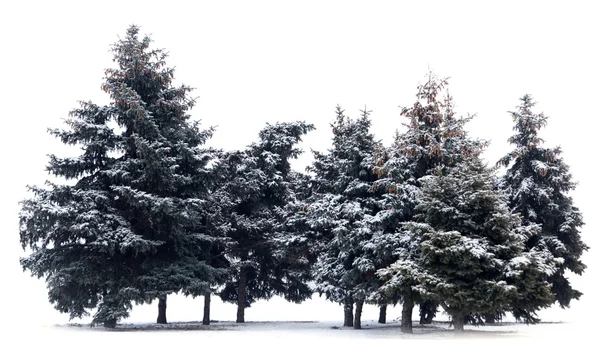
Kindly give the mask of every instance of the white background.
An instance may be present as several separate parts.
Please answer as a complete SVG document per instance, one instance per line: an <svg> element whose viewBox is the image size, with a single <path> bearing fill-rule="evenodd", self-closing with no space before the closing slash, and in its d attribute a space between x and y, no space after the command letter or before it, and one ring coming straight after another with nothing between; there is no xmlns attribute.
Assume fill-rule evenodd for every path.
<svg viewBox="0 0 600 360"><path fill-rule="evenodd" d="M47 301L44 282L21 272L18 260L24 254L18 242L18 202L28 196L25 184L40 185L49 177L45 171L48 153L71 154L68 148L46 133L47 127L58 127L80 99L105 104L109 99L100 89L104 69L113 65L109 47L132 24L141 25L141 34L151 34L155 46L169 50L168 64L176 67L176 82L193 86L199 99L192 117L219 128L209 145L237 150L253 141L266 122L305 120L318 127L302 143L304 149L326 150L332 136L329 127L338 103L354 118L364 106L372 110L373 132L387 145L404 120L399 116L400 108L414 103L416 88L430 68L442 77L450 77L450 89L460 114L478 114L469 126L472 135L493 141L484 156L492 165L510 149L506 141L512 132L512 121L507 112L516 108L522 95L529 93L539 102L535 110L549 116L549 126L541 132L548 145L561 145L573 175L580 184L572 195L587 224L582 230L583 238L592 248L583 259L590 266L583 277L573 277L573 284L586 294L568 310L551 309L542 313L544 319L589 324L598 300L598 252L595 239L598 232L597 149L598 108L600 72L598 7L595 1L485 1L210 1L93 1L7 1L0 4L0 248L0 308L2 319L14 323L65 323L69 316L58 314ZM260 303L247 310L247 320L340 320L342 309L321 299L294 306L278 299ZM201 300L170 297L168 320L198 320L201 316ZM155 321L155 307L135 308L131 321ZM235 309L215 302L214 319L234 319ZM301 171L312 160L307 153L294 166ZM375 318L377 309L368 307L366 317Z"/></svg>

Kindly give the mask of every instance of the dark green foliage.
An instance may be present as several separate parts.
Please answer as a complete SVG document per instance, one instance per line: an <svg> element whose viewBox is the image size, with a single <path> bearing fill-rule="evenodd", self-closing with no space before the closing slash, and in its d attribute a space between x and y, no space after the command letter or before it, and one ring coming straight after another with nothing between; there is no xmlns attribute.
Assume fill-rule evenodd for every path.
<svg viewBox="0 0 600 360"><path fill-rule="evenodd" d="M232 268L229 279L220 294L222 299L229 302L238 302L241 296L245 296L244 307L249 306L258 299L270 299L273 295L280 295L293 302L300 302L308 298L312 293L306 282L309 278L307 258L298 249L302 248L301 244L294 244L297 239L286 225L287 213L285 207L289 202L295 202L301 176L291 169L290 160L295 158L302 152L296 146L304 135L315 127L304 122L268 124L259 134L260 141L251 145L244 151L236 151L225 154L219 163L222 185L216 194L226 202L228 228L225 247L226 254ZM243 309L238 309L242 314L238 321L243 322ZM246 291L240 292L240 285L246 286Z"/></svg>
<svg viewBox="0 0 600 360"><path fill-rule="evenodd" d="M336 121L331 125L334 135L332 148L325 155L314 151L315 161L309 169L315 174L311 184L312 193L301 212L307 225L304 231L312 236L318 253L318 258L313 271L316 284L316 290L331 300L351 308L351 304L357 302L357 318L360 319L360 304L365 301L376 303L387 303L377 293L380 283L374 272L392 256L394 245L385 235L373 232L373 223L381 221L377 217L383 209L381 205L381 196L387 192L382 189L373 189L373 183L378 177L374 173L373 154L380 145L370 132L371 121L366 110L361 112L361 116L355 120L349 119L338 106ZM355 319L355 327L360 328L360 322Z"/></svg>
<svg viewBox="0 0 600 360"><path fill-rule="evenodd" d="M515 146L514 150L499 161L498 165L508 167L500 186L507 192L511 208L522 215L526 224L540 224L542 228L541 232L529 238L527 242L527 248L549 250L556 259L563 262L558 271L550 279L556 300L562 307L568 307L571 300L580 298L581 292L572 288L567 276L567 270L579 275L583 273L586 267L581 260L582 253L590 248L581 240L580 229L584 223L579 209L573 205L573 199L567 194L577 185L572 179L568 166L561 157L562 151L560 147L552 148L541 147L544 141L539 135L539 131L547 124L547 118L542 114L534 114L532 109L535 103L530 95L524 95L516 112L511 112L514 122L515 134L509 138L509 143Z"/></svg>
<svg viewBox="0 0 600 360"><path fill-rule="evenodd" d="M437 174L424 178L423 194L413 221L404 224L410 235L417 244L420 255L413 261L399 261L391 267L402 276L412 278L417 285L413 287L425 298L433 300L440 304L454 319L479 318L484 314L512 311L517 302L527 299L535 305L521 308L526 319L534 319L535 311L551 303L550 285L540 278L555 271L555 263L548 260L548 253L535 251L524 252L526 239L540 229L537 225L522 226L520 217L511 213L502 195L495 189L493 174L475 157L449 170L447 174Z"/></svg>
<svg viewBox="0 0 600 360"><path fill-rule="evenodd" d="M435 170L444 174L465 160L480 153L488 142L469 138L463 127L472 117L456 117L453 101L449 94L442 96L447 84L447 79L440 79L430 72L427 76L427 81L418 87L417 100L412 107L403 108L401 114L409 119L406 131L402 133L397 132L393 143L390 147L377 151L374 161L376 166L374 170L380 177L375 183L375 187L387 189L389 193L383 197L386 211L377 216L383 220L377 225L395 247L394 257L377 273L384 278L381 291L388 296L410 298L410 303L422 301L418 292L413 292L413 287L418 285L411 276L394 273L389 266L398 261L406 265L411 264L416 267L411 272L419 272L418 263L420 251L413 238L408 236L400 224L413 219L415 208L420 202L421 184L420 179L431 174ZM429 303L433 308L427 311L435 313L435 303ZM412 313L412 309L406 309L407 315ZM406 325L410 325L411 321L407 320Z"/></svg>
<svg viewBox="0 0 600 360"><path fill-rule="evenodd" d="M195 102L187 96L192 88L172 85L173 69L165 66L166 52L149 48L151 40L147 37L139 39L137 26L127 29L126 37L112 46L116 68L107 70L102 88L112 99L108 106L99 106L89 102L81 102L81 108L72 111L66 123L69 129L49 131L65 144L82 146L82 156L62 158L51 155L47 170L54 176L76 180L74 185L49 185L45 188L32 188L34 198L24 201L20 217L22 246L33 250L30 255L22 259L22 266L36 276L46 278L50 300L62 312L70 313L72 317L82 317L89 309L98 308L93 321L114 325L117 320L127 316L132 301L146 302L173 292L182 291L187 294L203 294L214 277L215 270L203 260L212 242L214 216L208 193L211 184L210 171L207 166L212 157L212 151L199 148L211 135L213 130L199 131L197 123L190 124L188 112Z"/></svg>

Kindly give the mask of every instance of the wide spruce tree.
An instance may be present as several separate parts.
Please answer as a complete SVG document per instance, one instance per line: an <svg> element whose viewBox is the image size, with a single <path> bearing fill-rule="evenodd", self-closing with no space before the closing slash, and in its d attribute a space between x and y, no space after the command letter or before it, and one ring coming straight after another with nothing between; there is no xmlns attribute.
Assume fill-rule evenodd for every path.
<svg viewBox="0 0 600 360"><path fill-rule="evenodd" d="M139 27L131 26L124 37L111 46L116 67L106 70L102 89L110 96L110 104L102 106L82 101L66 121L67 128L49 131L64 143L81 147L82 155L63 158L51 155L47 169L50 174L71 181L64 185L48 183L46 187L32 187L33 197L23 202L20 218L20 237L23 247L32 251L21 260L24 269L46 279L50 300L60 312L69 313L72 318L86 315L89 310L97 308L93 321L113 328L119 319L127 317L133 302L148 302L159 297L159 322L166 322L166 297L169 293L182 291L188 294L205 294L216 272L204 259L212 244L211 227L215 217L207 190L211 182L211 170L207 166L212 157L212 151L200 148L212 133L212 129L201 131L188 114L195 101L188 96L192 88L173 85L174 69L166 66L166 53L162 50L150 49L150 37L139 37Z"/></svg>
<svg viewBox="0 0 600 360"><path fill-rule="evenodd" d="M314 152L315 160L309 169L314 175L311 184L312 195L305 208L310 231L318 233L318 239L314 247L318 250L318 258L313 271L317 291L332 301L343 304L345 316L344 325L360 329L362 308L364 303L371 300L371 296L379 286L379 279L373 274L388 253L391 257L391 246L387 246L381 237L374 238L371 223L381 208L379 198L385 191L373 189L373 182L378 179L373 170L372 155L380 144L370 132L371 122L368 111L362 111L360 117L355 120L345 116L343 110L338 106L336 120L331 125L334 136L332 146L327 153ZM355 304L355 315L351 314Z"/></svg>
<svg viewBox="0 0 600 360"><path fill-rule="evenodd" d="M569 192L575 189L576 184L572 178L568 166L561 157L562 151L560 147L550 148L543 147L543 140L538 133L547 123L547 117L542 113L537 114L532 111L535 103L531 95L524 95L516 111L510 112L513 118L515 134L508 139L515 148L498 162L499 166L508 167L501 181L501 187L507 192L511 208L522 215L526 224L540 224L543 231L530 237L527 242L527 249L548 249L557 260L562 261L560 268L549 280L556 300L561 307L568 307L572 299L579 299L582 293L571 286L567 271L581 276L586 267L581 260L582 255L589 247L581 240L580 229L583 224L582 214L574 204Z"/></svg>
<svg viewBox="0 0 600 360"><path fill-rule="evenodd" d="M443 173L439 171L420 180L424 183L413 221L403 224L418 253L416 257L403 257L390 268L396 270L392 280L408 278L414 283L413 290L419 293L421 298L434 300L452 317L455 331L463 331L465 320L479 321L486 314L519 310L526 319L534 319L535 312L552 302L550 284L542 278L556 271L556 262L552 261L547 251L525 251L525 243L529 236L539 231L539 225L522 225L520 216L511 212L502 193L496 189L494 175L476 156Z"/></svg>
<svg viewBox="0 0 600 360"><path fill-rule="evenodd" d="M222 300L238 304L236 322L245 322L245 308L260 299L268 299L275 295L280 295L289 301L300 302L310 297L312 292L307 283L309 279L308 263L296 251L297 247L289 245L293 242L286 221L288 212L285 206L296 201L296 190L299 176L291 167L290 162L301 154L301 150L296 146L304 135L315 127L300 121L289 123L279 123L267 126L259 133L259 141L250 145L243 151L235 151L224 154L218 166L222 175L219 196L225 199L227 214L227 228L225 244L225 253L230 263L230 276L220 294Z"/></svg>
<svg viewBox="0 0 600 360"><path fill-rule="evenodd" d="M393 144L389 147L380 149L374 158L376 172L380 178L375 182L375 187L392 190L384 198L386 211L378 217L382 220L379 227L392 243L396 244L395 256L398 261L414 260L420 254L413 238L408 236L400 224L412 220L415 207L420 203L418 199L422 184L419 180L438 169L444 172L459 164L465 159L481 152L488 143L468 137L464 127L472 117L460 117L455 114L453 100L447 91L448 79L441 79L431 72L427 74L425 83L418 86L417 99L412 107L403 108L401 114L409 119L405 132L397 132ZM397 298L399 295L403 303L401 328L403 332L412 332L412 314L415 303L421 303L422 321L430 321L435 313L437 306L434 302L421 299L418 292L413 292L413 287L419 285L412 282L411 277L405 277L403 282L400 277L389 278L391 272L382 268L380 273L385 279L381 290Z"/></svg>

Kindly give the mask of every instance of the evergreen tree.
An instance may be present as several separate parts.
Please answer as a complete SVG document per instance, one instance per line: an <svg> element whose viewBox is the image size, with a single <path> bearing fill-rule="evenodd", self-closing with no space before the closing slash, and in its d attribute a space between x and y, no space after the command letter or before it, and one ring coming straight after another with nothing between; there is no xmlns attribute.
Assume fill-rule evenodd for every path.
<svg viewBox="0 0 600 360"><path fill-rule="evenodd" d="M406 235L400 223L412 220L415 206L419 203L418 198L421 186L420 179L431 174L434 169L446 172L467 158L479 153L487 145L485 141L470 139L463 127L473 117L456 117L453 100L448 93L442 98L442 94L447 85L447 79L440 79L431 72L427 75L427 81L418 87L417 100L412 107L402 109L401 114L409 119L406 131L402 133L397 132L392 146L386 149L380 149L374 158L376 174L381 178L375 182L375 187L389 189L390 193L384 198L386 211L381 217L382 221L379 227L392 243L396 244L395 257L404 261L410 258L415 261L419 253L412 238ZM401 295L403 306L401 328L403 332L412 332L412 315L415 302L421 302L419 294L413 291L413 286L418 286L408 277L403 281L396 277L389 283L389 270L382 270L381 274L385 274L382 290L397 297ZM422 308L423 318L432 318L436 311L437 304L427 301Z"/></svg>
<svg viewBox="0 0 600 360"><path fill-rule="evenodd" d="M20 236L23 247L33 252L21 260L24 269L30 270L33 275L46 278L50 300L60 312L70 313L71 318L85 316L88 310L98 308L93 321L114 327L119 319L127 317L133 302L148 302L160 297L159 322L166 322L166 295L173 292L204 293L216 272L204 260L214 238L210 236L211 202L207 192L211 171L207 166L212 157L212 151L199 147L212 135L212 129L200 131L197 123L190 123L188 113L195 101L187 96L192 88L172 85L174 71L165 64L167 54L162 50L150 50L150 37L138 38L139 27L130 26L125 37L112 46L116 68L108 69L102 88L110 97L110 105L100 106L83 101L66 122L68 129L49 131L65 144L81 146L83 153L77 157L60 158L52 155L47 169L52 175L74 181L73 185L48 184L47 188L31 187L34 197L24 201L20 217Z"/></svg>
<svg viewBox="0 0 600 360"><path fill-rule="evenodd" d="M268 299L275 295L283 295L288 301L301 302L313 294L306 282L309 278L306 261L294 255L293 247L289 248L291 239L286 224L286 205L295 201L298 176L290 167L290 160L297 158L302 152L296 147L302 136L315 127L303 122L268 124L259 134L259 142L251 144L246 150L227 153L219 163L226 175L222 180L222 185L219 191L228 203L228 228L225 249L231 268L230 277L220 294L222 300L238 304L236 322L245 322L245 309L258 299Z"/></svg>
<svg viewBox="0 0 600 360"><path fill-rule="evenodd" d="M527 242L527 248L534 250L549 250L556 259L562 262L560 268L550 279L555 298L561 307L568 307L572 299L579 299L582 293L572 287L567 276L567 270L579 275L583 273L586 267L581 260L582 253L589 248L581 239L580 229L583 224L582 214L573 204L573 200L567 193L576 188L568 167L561 157L562 151L560 147L552 148L544 148L539 132L547 123L547 117L542 114L533 114L533 108L535 103L530 95L524 95L516 111L512 112L515 134L509 138L509 142L516 148L500 160L497 165L508 167L500 186L507 192L511 208L522 215L526 224L540 224L542 228L541 232L530 237Z"/></svg>
<svg viewBox="0 0 600 360"><path fill-rule="evenodd" d="M362 306L379 286L379 280L373 275L386 253L391 254L392 250L382 237L373 237L371 222L380 210L379 197L384 191L374 191L373 183L378 177L374 174L371 160L373 152L380 145L369 131L372 124L366 109L357 120L350 120L338 105L336 121L331 126L334 134L332 147L325 155L314 151L315 161L309 169L315 174L311 185L313 193L306 209L310 230L319 233L319 240L316 244L319 254L314 269L316 290L330 300L344 305L345 313L345 325L360 329ZM352 317L352 308L356 304L356 314Z"/></svg>
<svg viewBox="0 0 600 360"><path fill-rule="evenodd" d="M540 304L549 304L552 298L549 283L539 278L556 271L555 264L549 260L546 252L524 251L526 238L540 230L538 225L522 226L520 216L511 213L502 194L495 189L493 173L475 156L444 174L431 175L421 179L424 183L420 200L414 220L403 224L416 245L417 256L400 260L391 267L396 271L394 277L408 277L417 285L413 287L422 298L437 301L451 317L456 331L463 331L465 319L480 321L483 314L511 312L520 302L532 302L538 305L520 309L529 319L533 318Z"/></svg>

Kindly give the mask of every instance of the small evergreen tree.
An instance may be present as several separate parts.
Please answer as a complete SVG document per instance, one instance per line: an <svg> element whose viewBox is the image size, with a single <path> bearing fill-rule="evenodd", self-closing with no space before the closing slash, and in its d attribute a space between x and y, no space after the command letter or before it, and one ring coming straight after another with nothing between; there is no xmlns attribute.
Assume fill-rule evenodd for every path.
<svg viewBox="0 0 600 360"><path fill-rule="evenodd" d="M227 175L222 179L220 191L227 200L228 218L228 228L225 250L231 265L230 277L220 294L222 300L237 303L237 322L245 322L245 309L258 299L268 299L275 295L283 295L288 301L301 302L313 294L306 282L309 278L306 262L300 258L293 256L294 252L287 248L289 231L286 227L286 204L295 201L295 192L298 175L290 168L290 160L296 158L302 151L296 147L302 136L315 127L303 122L269 124L259 133L260 141L251 145L244 151L227 152L219 164Z"/></svg>
<svg viewBox="0 0 600 360"><path fill-rule="evenodd" d="M561 157L562 151L560 147L552 148L542 148L543 140L538 133L547 123L547 117L542 114L533 114L533 108L535 103L530 95L524 95L516 111L512 112L515 134L509 138L509 142L516 148L498 162L499 166L508 167L500 186L507 192L511 208L522 215L526 224L541 224L542 231L530 237L527 242L527 249L542 251L549 250L554 258L562 262L559 270L549 279L552 284L552 289L556 300L561 307L568 307L572 299L579 299L582 293L572 287L567 276L567 270L579 275L583 273L586 267L581 260L582 253L589 248L581 239L580 229L583 224L582 214L573 204L572 196L567 195L569 191L574 190L576 185L568 168Z"/></svg>
<svg viewBox="0 0 600 360"><path fill-rule="evenodd" d="M550 284L540 278L555 271L555 264L547 262L548 254L541 252L524 252L527 237L540 230L537 225L522 226L520 216L511 214L503 196L495 190L493 174L475 157L444 173L423 178L424 187L414 220L404 224L410 236L417 243L416 250L419 256L399 261L392 266L402 277L411 279L422 298L433 300L440 304L452 317L455 331L463 331L465 319L480 320L482 315L497 312L511 311L519 301L526 299L537 304L548 304L551 300ZM527 308L527 316L532 319L539 307ZM533 287L536 291L530 292Z"/></svg>
<svg viewBox="0 0 600 360"><path fill-rule="evenodd" d="M372 124L366 109L357 120L350 120L338 105L336 121L331 125L334 135L332 148L325 155L314 151L315 161L309 169L315 174L312 183L313 194L306 209L309 228L320 235L316 244L319 254L313 271L316 284L316 290L330 300L344 305L345 313L345 325L360 329L362 306L379 286L379 280L373 275L387 252L391 256L392 248L380 237L373 237L371 222L380 210L379 197L383 191L374 191L373 183L378 177L374 174L371 160L373 152L380 145L369 131ZM356 304L356 314L352 317L352 308Z"/></svg>
<svg viewBox="0 0 600 360"><path fill-rule="evenodd" d="M173 292L203 293L216 274L214 269L204 261L213 239L209 234L210 202L206 188L210 182L210 170L207 166L212 157L211 151L200 147L212 135L212 129L199 131L197 123L190 123L188 113L195 101L187 96L192 88L172 85L174 70L165 66L166 52L150 49L150 37L138 38L139 27L130 26L125 37L112 46L116 68L108 69L102 88L111 98L110 105L100 106L83 101L66 122L69 130L51 130L64 144L82 146L82 156L61 158L51 155L47 169L52 175L75 181L74 185L57 185L49 183L47 188L31 187L34 197L24 201L20 217L20 236L23 247L33 252L21 260L23 267L39 277L46 277L50 300L59 311L69 313L71 318L84 316L89 309L99 307L92 322L114 327L119 319L127 317L133 302L147 302L160 297L158 322L166 322L166 295Z"/></svg>

